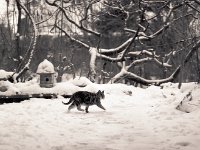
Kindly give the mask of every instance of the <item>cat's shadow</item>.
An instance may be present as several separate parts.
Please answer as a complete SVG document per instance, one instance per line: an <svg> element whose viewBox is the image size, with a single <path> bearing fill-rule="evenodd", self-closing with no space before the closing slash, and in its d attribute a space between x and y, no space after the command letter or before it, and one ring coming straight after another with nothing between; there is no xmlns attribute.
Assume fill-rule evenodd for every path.
<svg viewBox="0 0 200 150"><path fill-rule="evenodd" d="M71 115L78 116L101 116L99 117L104 116L109 116L113 114L112 112L106 111L91 111L88 113L87 114L84 110L84 112L78 111L73 111L67 112L66 110L65 114L69 115L73 116Z"/></svg>

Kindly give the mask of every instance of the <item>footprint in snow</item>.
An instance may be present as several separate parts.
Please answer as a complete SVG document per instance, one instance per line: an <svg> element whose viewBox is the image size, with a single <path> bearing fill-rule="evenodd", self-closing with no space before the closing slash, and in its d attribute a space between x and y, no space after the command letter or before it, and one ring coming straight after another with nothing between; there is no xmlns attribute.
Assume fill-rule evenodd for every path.
<svg viewBox="0 0 200 150"><path fill-rule="evenodd" d="M184 147L190 145L190 143L188 142L177 142L176 145L179 145Z"/></svg>

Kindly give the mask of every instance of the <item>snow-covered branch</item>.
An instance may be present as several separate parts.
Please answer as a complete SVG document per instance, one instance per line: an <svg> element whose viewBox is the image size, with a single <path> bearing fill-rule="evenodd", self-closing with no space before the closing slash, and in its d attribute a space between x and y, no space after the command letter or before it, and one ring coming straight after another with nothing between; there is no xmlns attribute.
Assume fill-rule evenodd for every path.
<svg viewBox="0 0 200 150"><path fill-rule="evenodd" d="M132 37L130 38L119 46L115 48L105 49L101 48L99 49L99 53L107 55L110 55L122 52L128 45L129 44L130 44L132 40L133 42L134 37Z"/></svg>
<svg viewBox="0 0 200 150"><path fill-rule="evenodd" d="M71 40L81 45L87 49L90 54L90 75L94 78L96 74L96 60L99 58L106 61L113 62L121 64L121 71L113 77L112 82L115 82L121 78L127 78L139 83L146 84L159 84L164 82L171 81L175 78L178 73L179 69L168 78L159 80L148 80L140 77L130 71L132 67L142 64L152 62L163 68L163 76L166 76L165 69L172 68L168 61L174 54L179 52L178 50L170 47L173 43L169 40L164 41L159 43L159 45L167 41L169 41L167 48L159 52L162 57L156 54L154 50L149 49L149 46L157 50L154 46L154 40L161 35L164 39L166 34L173 32L172 28L184 18L185 18L194 14L189 11L183 14L179 14L179 10L188 3L185 1L174 2L170 0L166 1L153 2L147 1L140 1L136 2L134 1L128 2L101 0L82 1L79 3L73 3L70 1L64 2L67 7L60 5L64 1L59 0L45 0L47 4L56 8L61 12L56 17L55 23L54 27L61 31ZM105 43L97 43L97 41L104 41L100 38L106 37L102 35L106 33L108 38L114 38L119 35L123 37L130 37L116 47L106 48L104 48ZM58 18L62 13L62 21L66 21L66 25L70 24L72 33L74 27L79 30L81 30L83 34L91 37L87 37L81 41L68 34L67 29L58 23ZM118 24L112 31L108 30L110 26L119 20L123 22L119 24L119 27L120 32L114 30L118 29ZM98 26L94 27L95 23L104 23L105 20L105 24L102 28ZM93 6L100 3L102 8L97 9ZM96 38L92 41L88 43L88 38ZM69 9L69 4L73 4L73 9ZM86 24L91 16L90 25ZM155 8L159 8L159 10L155 12ZM75 17L69 15L71 14L75 15ZM159 24L155 23L160 20ZM74 11L78 9L78 13ZM110 31L108 33L104 31ZM132 47L134 42L134 48ZM170 54L169 51L173 51ZM106 46L110 47L110 45ZM91 34L84 34L89 33Z"/></svg>
<svg viewBox="0 0 200 150"><path fill-rule="evenodd" d="M136 51L129 52L127 55L128 56L133 57L144 56L142 55L147 56L158 58L161 57L157 55L154 53L156 52L151 49L148 50Z"/></svg>
<svg viewBox="0 0 200 150"><path fill-rule="evenodd" d="M140 64L148 63L149 62L153 62L158 65L162 67L172 68L171 67L173 66L171 65L170 65L167 63L160 62L158 59L154 58L147 57L145 58L139 59L134 61L129 65L125 68L128 70L130 69L130 68Z"/></svg>
<svg viewBox="0 0 200 150"><path fill-rule="evenodd" d="M173 74L169 77L164 79L156 80L152 80L146 79L135 74L124 69L122 69L119 73L114 76L109 82L110 83L115 83L119 80L123 78L125 78L133 81L137 83L139 83L145 85L160 85L160 84L173 81L175 77L175 74Z"/></svg>
<svg viewBox="0 0 200 150"><path fill-rule="evenodd" d="M136 39L139 40L149 40L153 39L159 35L168 28L169 28L170 25L181 18L181 17L174 19L170 21L170 18L173 12L177 9L183 6L184 4L184 2L181 3L174 6L173 7L171 3L166 3L169 4L170 4L169 7L170 8L166 16L166 18L163 25L159 28L161 29L159 29L153 33L149 35L145 34L147 33L141 32L138 34L140 36ZM130 29L126 27L126 28L123 29L128 32L135 33L136 31L132 29Z"/></svg>
<svg viewBox="0 0 200 150"><path fill-rule="evenodd" d="M38 35L38 33L35 21L31 14L24 5L24 4L21 3L20 0L16 0L16 1L25 12L29 18L33 26L33 34L32 39L33 43L30 43L33 45L30 45L24 57L24 61L23 59L24 62L25 60L28 56L29 53L29 58L25 65L23 69L21 70L20 71L17 77L16 77L17 79L24 73L28 70L32 59L36 48L37 39ZM21 68L23 62L19 65L19 68Z"/></svg>
<svg viewBox="0 0 200 150"><path fill-rule="evenodd" d="M155 85L159 85L163 83L170 82L174 81L174 80L179 74L183 66L179 65L172 74L168 77L164 79L156 80L149 80L141 77L133 73L128 71L127 69L130 69L128 68L122 67L121 71L112 78L109 82L109 83L113 83L118 81L120 79L126 77L126 78L141 84L145 85L149 85L153 84ZM186 65L192 56L194 52L198 50L200 47L200 39L191 49L186 56L182 64L185 65Z"/></svg>

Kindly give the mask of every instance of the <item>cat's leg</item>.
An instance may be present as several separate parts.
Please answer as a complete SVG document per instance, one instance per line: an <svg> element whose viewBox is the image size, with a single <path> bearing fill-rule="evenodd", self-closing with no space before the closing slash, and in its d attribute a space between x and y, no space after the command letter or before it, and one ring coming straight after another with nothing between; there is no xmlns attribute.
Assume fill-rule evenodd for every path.
<svg viewBox="0 0 200 150"><path fill-rule="evenodd" d="M85 108L86 113L89 113L88 108L89 108L88 104Z"/></svg>
<svg viewBox="0 0 200 150"><path fill-rule="evenodd" d="M84 109L82 109L80 104L78 105L77 106L77 110L82 111L84 111Z"/></svg>
<svg viewBox="0 0 200 150"><path fill-rule="evenodd" d="M102 109L105 110L106 110L102 105L101 103L98 103L97 106Z"/></svg>
<svg viewBox="0 0 200 150"><path fill-rule="evenodd" d="M69 111L75 107L75 104L73 102L68 108L68 112L71 112Z"/></svg>

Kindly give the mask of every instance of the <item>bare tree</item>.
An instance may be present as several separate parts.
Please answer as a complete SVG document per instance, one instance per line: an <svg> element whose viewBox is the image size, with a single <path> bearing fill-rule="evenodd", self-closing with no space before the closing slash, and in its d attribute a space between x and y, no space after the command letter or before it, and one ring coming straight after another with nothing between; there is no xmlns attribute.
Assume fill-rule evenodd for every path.
<svg viewBox="0 0 200 150"><path fill-rule="evenodd" d="M21 27L20 25L21 9L23 9L25 13L26 13L30 20L32 24L33 30L33 36L32 36L29 48L27 49L22 61L19 65L17 69L18 74L16 78L18 80L28 69L29 71L29 68L31 61L33 57L34 51L35 53L36 45L37 41L38 33L35 21L31 14L25 6L20 0L16 0L16 2L18 9L19 12L18 17L18 32ZM19 37L17 37L18 41L19 39L18 40ZM19 40L18 42L19 45ZM18 35L19 36L19 32Z"/></svg>
<svg viewBox="0 0 200 150"><path fill-rule="evenodd" d="M115 63L120 70L112 76L109 83L113 83L117 82L121 79L127 79L139 83L147 85L152 84L158 85L166 82L173 81L188 62L193 55L199 49L199 40L197 36L191 35L187 31L190 27L190 22L196 19L199 12L199 2L195 0L185 1L174 1L170 0L152 1L140 0L136 1L132 0L121 1L115 0L78 0L45 0L45 3L54 10L48 18L42 19L36 22L30 11L28 10L20 0L16 0L18 10L20 15L21 8L27 15L31 22L33 30L33 36L29 47L18 68L19 76L28 69L36 47L38 33L37 32L38 27L47 21L51 20L50 31L54 29L61 31L65 37L87 49L90 55L90 77L94 82L96 75L96 63L98 59L106 62ZM163 73L163 76L155 80L150 79L145 73L141 74L136 73L135 70L139 65L144 70L151 70L149 64L157 65ZM122 38L120 43L106 46L102 42L110 39L115 40L117 36ZM182 55L181 59L175 63L174 62L174 58ZM83 35L85 36L80 41L79 37ZM185 22L182 28L181 26L181 21ZM105 65L102 71L105 75ZM88 40L87 36L92 38L92 40ZM193 41L195 37L196 42Z"/></svg>
<svg viewBox="0 0 200 150"><path fill-rule="evenodd" d="M163 55L158 55L156 49L148 48L148 43L152 43L157 39L158 39L164 34L168 34L167 30L172 30L172 28L176 28L176 24L182 19L188 19L195 18L195 13L198 12L198 8L193 6L199 5L198 1L157 1L150 1L140 0L136 2L134 1L120 1L114 0L110 1L102 0L96 0L80 1L77 3L73 3L73 8L77 7L72 11L72 1L65 1L57 0L53 1L45 0L47 4L59 10L53 26L62 31L66 36L68 38L80 44L88 50L90 54L90 75L93 80L96 74L95 65L97 58L107 61L114 62L121 68L119 73L116 74L110 81L110 83L116 82L122 78L126 78L133 81L146 85L153 84L159 84L172 81L176 78L182 68L189 60L194 53L199 47L199 41L194 45L191 38L189 41L186 36L184 38L174 42L171 49ZM119 17L123 23L123 32L126 32L129 37L126 41L120 44L115 48L101 48L98 42L94 45L89 42L81 41L70 35L69 30L74 31L73 29L76 28L81 31L93 35L97 39L96 41L102 41L103 33L98 31L98 29L94 28L94 22L90 22L91 16L93 21L99 17L98 15L103 9L107 9L106 15L113 18ZM180 65L174 70L170 76L162 79L154 80L146 79L130 71L133 68L139 65L153 62L166 70L174 67L170 62L173 56L180 54L180 50L174 46L184 42L188 49L191 49ZM72 29L60 27L61 14L63 14L65 23L72 25ZM82 10L77 16L76 8ZM184 7L187 13L180 14ZM89 9L96 10L97 11L90 12ZM157 11L152 9L159 7ZM159 19L159 24L155 27L158 22ZM99 5L101 8L97 9Z"/></svg>

